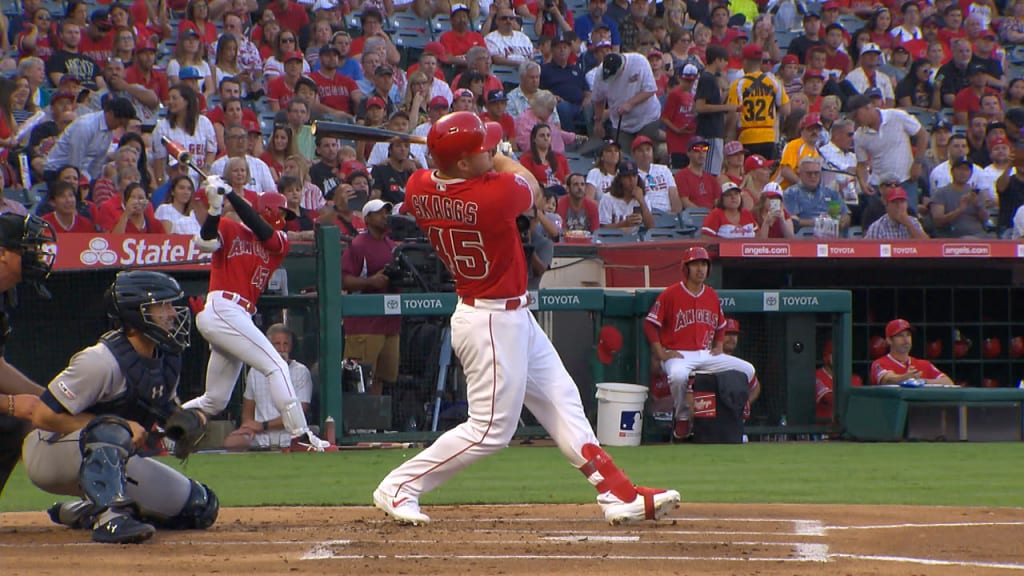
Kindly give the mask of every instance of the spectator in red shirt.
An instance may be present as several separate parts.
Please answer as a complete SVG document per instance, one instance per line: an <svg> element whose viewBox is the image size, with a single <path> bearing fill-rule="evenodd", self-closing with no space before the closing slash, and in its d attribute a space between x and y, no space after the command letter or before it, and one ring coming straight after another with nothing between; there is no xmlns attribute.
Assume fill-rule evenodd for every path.
<svg viewBox="0 0 1024 576"><path fill-rule="evenodd" d="M185 18L180 24L181 29L187 26L195 30L204 44L209 48L217 42L218 32L215 24L210 21L210 15L209 6L207 0L192 0L188 4L185 10Z"/></svg>
<svg viewBox="0 0 1024 576"><path fill-rule="evenodd" d="M542 187L557 185L563 184L570 173L566 157L562 154L555 152L552 148L552 131L550 125L543 123L538 123L533 126L530 135L530 150L521 155L520 160L521 164L535 176Z"/></svg>
<svg viewBox="0 0 1024 576"><path fill-rule="evenodd" d="M317 87L319 106L314 103L314 110L322 108L324 112L346 119L353 119L357 103L364 97L357 84L353 79L340 73L337 68L340 56L339 50L333 44L327 44L319 49L320 70L312 73L311 78Z"/></svg>
<svg viewBox="0 0 1024 576"><path fill-rule="evenodd" d="M946 7L943 14L944 23L944 27L938 31L938 39L946 46L950 46L953 39L966 37L967 33L962 27L963 23L963 10L956 2Z"/></svg>
<svg viewBox="0 0 1024 576"><path fill-rule="evenodd" d="M97 229L96 225L88 218L77 211L77 190L75 185L61 181L53 184L49 189L47 195L47 200L55 210L41 217L48 222L58 234L69 233L95 233Z"/></svg>
<svg viewBox="0 0 1024 576"><path fill-rule="evenodd" d="M384 41L385 49L386 63L396 67L400 62L401 56L391 39L389 34L383 29L383 14L375 8L365 8L361 16L362 36L353 39L350 50L350 56L357 57L363 52L368 38L379 37Z"/></svg>
<svg viewBox="0 0 1024 576"><path fill-rule="evenodd" d="M684 209L697 207L712 210L721 195L721 188L715 176L704 171L704 167L709 147L708 141L700 137L694 137L688 144L689 165L675 174L675 181Z"/></svg>
<svg viewBox="0 0 1024 576"><path fill-rule="evenodd" d="M223 107L225 103L232 99L241 99L241 83L237 79L230 77L225 77L220 80L218 89L221 105L207 111L205 115L216 127L219 123L222 127L227 124L224 118L224 111ZM258 116L252 109L242 106L242 122L259 122Z"/></svg>
<svg viewBox="0 0 1024 576"><path fill-rule="evenodd" d="M753 211L758 224L758 237L763 239L770 238L795 238L794 224L791 214L785 209L782 189L777 182L768 182L764 187Z"/></svg>
<svg viewBox="0 0 1024 576"><path fill-rule="evenodd" d="M585 231L592 234L600 227L599 214L599 208L596 202L586 197L586 177L578 173L572 173L566 179L567 194L558 199L557 203L556 212L561 218L563 232L576 231Z"/></svg>
<svg viewBox="0 0 1024 576"><path fill-rule="evenodd" d="M102 8L96 8L90 15L89 25L82 32L81 39L78 49L80 53L91 58L98 64L102 66L110 57L113 50L114 35L107 10Z"/></svg>
<svg viewBox="0 0 1024 576"><path fill-rule="evenodd" d="M493 90L488 92L485 102L485 112L479 115L485 122L490 121L497 122L502 126L503 132L503 140L511 140L515 135L515 121L513 117L506 112L507 106L507 98L503 90ZM541 180L542 186L545 186L543 178Z"/></svg>
<svg viewBox="0 0 1024 576"><path fill-rule="evenodd" d="M953 102L954 116L954 125L967 125L970 113L981 111L981 97L988 93L998 94L995 90L986 88L987 78L986 69L982 66L975 64L969 64L967 72L968 78L968 85L957 93Z"/></svg>
<svg viewBox="0 0 1024 576"><path fill-rule="evenodd" d="M693 86L699 75L697 67L692 64L686 64L679 70L678 84L668 93L661 115L662 123L666 129L666 140L672 168L677 169L683 168L688 162L687 152L690 139L695 135L696 123L696 115L693 109L694 101Z"/></svg>
<svg viewBox="0 0 1024 576"><path fill-rule="evenodd" d="M273 13L277 21L283 29L295 31L296 33L310 22L308 14L303 6L296 2L289 0L275 0L268 5L268 9Z"/></svg>
<svg viewBox="0 0 1024 576"><path fill-rule="evenodd" d="M302 52L294 51L285 55L284 68L286 72L268 83L267 94L269 106L273 112L277 112L286 107L288 103L295 94L295 84L302 75L305 60Z"/></svg>
<svg viewBox="0 0 1024 576"><path fill-rule="evenodd" d="M873 362L870 371L870 385L888 385L897 384L909 380L922 380L924 384L953 386L953 382L948 376L939 370L930 362L926 360L914 358L909 355L912 345L912 333L914 329L909 322L903 319L895 319L888 323L885 330L886 340L889 346L889 353Z"/></svg>
<svg viewBox="0 0 1024 576"><path fill-rule="evenodd" d="M486 49L486 42L480 33L473 31L469 28L470 14L468 7L464 4L453 4L450 16L451 30L444 32L439 39L446 51L450 62L458 66L467 66L466 55L470 48L477 46Z"/></svg>
<svg viewBox="0 0 1024 576"><path fill-rule="evenodd" d="M105 231L115 234L165 234L165 229L162 223L155 218L148 194L141 183L133 182L126 187L121 196L115 196L109 199L101 205L99 217L102 223L100 227Z"/></svg>

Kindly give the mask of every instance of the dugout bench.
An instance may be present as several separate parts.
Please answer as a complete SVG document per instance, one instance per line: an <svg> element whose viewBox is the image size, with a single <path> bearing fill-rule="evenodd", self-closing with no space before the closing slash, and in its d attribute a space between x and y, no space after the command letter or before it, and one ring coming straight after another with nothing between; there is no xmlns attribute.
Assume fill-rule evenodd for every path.
<svg viewBox="0 0 1024 576"><path fill-rule="evenodd" d="M898 441L902 440L949 441L1021 441L1024 437L1024 388L974 388L940 387L904 388L895 385L854 388L850 390L846 413L846 432L852 439L866 441Z"/></svg>

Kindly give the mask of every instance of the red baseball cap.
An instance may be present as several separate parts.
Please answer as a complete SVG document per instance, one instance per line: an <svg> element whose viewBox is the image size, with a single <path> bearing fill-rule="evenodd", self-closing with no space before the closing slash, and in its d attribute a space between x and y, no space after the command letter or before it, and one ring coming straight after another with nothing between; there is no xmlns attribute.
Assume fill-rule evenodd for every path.
<svg viewBox="0 0 1024 576"><path fill-rule="evenodd" d="M814 78L818 78L824 80L825 76L825 72L820 69L812 69L808 68L803 75L803 79Z"/></svg>
<svg viewBox="0 0 1024 576"><path fill-rule="evenodd" d="M993 139L989 146L990 146L990 149L996 146L1001 145L1012 146L1011 142L1007 138L1003 137L998 137Z"/></svg>
<svg viewBox="0 0 1024 576"><path fill-rule="evenodd" d="M368 171L364 163L356 160L348 160L341 165L340 170L341 174L346 180L352 175L356 173L363 173L367 175Z"/></svg>
<svg viewBox="0 0 1024 576"><path fill-rule="evenodd" d="M446 109L450 107L450 104L447 99L442 96L435 96L430 100L429 105L430 109L440 108L444 108Z"/></svg>
<svg viewBox="0 0 1024 576"><path fill-rule="evenodd" d="M984 38L995 39L996 35L991 29L985 28L979 32L979 38Z"/></svg>
<svg viewBox="0 0 1024 576"><path fill-rule="evenodd" d="M908 330L913 331L914 329L909 322L904 319L899 319L899 318L889 322L886 327L885 332L886 338L891 338L901 332Z"/></svg>
<svg viewBox="0 0 1024 576"><path fill-rule="evenodd" d="M146 37L140 37L137 41L134 49L136 53L144 51L157 51L156 45Z"/></svg>
<svg viewBox="0 0 1024 576"><path fill-rule="evenodd" d="M247 120L243 120L243 126L248 133L262 133L262 129L259 122L256 120L251 119Z"/></svg>
<svg viewBox="0 0 1024 576"><path fill-rule="evenodd" d="M781 65L785 65L790 64L797 65L799 64L799 60L797 56L792 54L788 54L781 59Z"/></svg>
<svg viewBox="0 0 1024 576"><path fill-rule="evenodd" d="M75 103L77 99L77 95L75 93L68 91L56 91L52 96L50 101L51 105L58 100L65 99L69 100L73 103Z"/></svg>
<svg viewBox="0 0 1024 576"><path fill-rule="evenodd" d="M809 128L816 126L823 126L821 121L820 114L816 113L808 113L803 119L801 123L801 129Z"/></svg>
<svg viewBox="0 0 1024 576"><path fill-rule="evenodd" d="M744 162L744 172L748 173L758 169L770 166L772 163L761 155L757 154L751 154Z"/></svg>
<svg viewBox="0 0 1024 576"><path fill-rule="evenodd" d="M601 328L599 335L599 340L597 349L599 361L604 364L609 364L622 347L623 343L623 338L621 333L615 326L605 326Z"/></svg>
<svg viewBox="0 0 1024 576"><path fill-rule="evenodd" d="M422 52L433 54L437 59L443 63L447 63L449 59L447 54L446 47L438 41L427 42Z"/></svg>
<svg viewBox="0 0 1024 576"><path fill-rule="evenodd" d="M759 45L755 44L748 44L743 47L742 54L742 58L745 60L755 60L760 61L763 56L763 50Z"/></svg>
<svg viewBox="0 0 1024 576"><path fill-rule="evenodd" d="M369 98L366 102L365 108L368 109L372 106L377 106L381 108L386 108L386 104L384 100L376 96L374 96Z"/></svg>
<svg viewBox="0 0 1024 576"><path fill-rule="evenodd" d="M894 201L899 199L908 200L908 196L905 190L901 187L895 187L890 190L886 196L885 200L888 202Z"/></svg>
<svg viewBox="0 0 1024 576"><path fill-rule="evenodd" d="M631 151L635 151L639 147L642 145L651 145L653 148L654 144L653 142L648 136L640 135L635 138L631 146Z"/></svg>
<svg viewBox="0 0 1024 576"><path fill-rule="evenodd" d="M284 62L296 60L304 61L305 58L302 52L297 51L293 51L286 54L284 58Z"/></svg>
<svg viewBox="0 0 1024 576"><path fill-rule="evenodd" d="M739 321L731 318L727 318L725 322L724 333L741 333Z"/></svg>
<svg viewBox="0 0 1024 576"><path fill-rule="evenodd" d="M840 6L839 2L833 1L835 0L831 0L826 2L822 5L822 10L839 10Z"/></svg>

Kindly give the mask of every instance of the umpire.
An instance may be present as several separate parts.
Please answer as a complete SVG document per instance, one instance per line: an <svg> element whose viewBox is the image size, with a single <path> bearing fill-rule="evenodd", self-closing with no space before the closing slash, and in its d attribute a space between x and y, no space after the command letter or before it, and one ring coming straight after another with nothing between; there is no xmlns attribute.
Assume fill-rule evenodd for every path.
<svg viewBox="0 0 1024 576"><path fill-rule="evenodd" d="M32 418L36 429L27 436L23 449L26 473L33 484L46 492L83 497L80 501L57 503L48 510L52 521L75 528L92 528L92 540L103 543L139 543L153 536L156 526L172 529L205 529L215 522L220 505L213 491L159 461L134 454L155 424L166 427L168 437L176 440L175 454L184 458L201 436L205 421L196 411L180 410L176 394L181 368L181 353L189 345L191 322L188 306L174 305L185 296L177 281L165 274L149 271L120 272L105 296L106 313L118 328L103 335L97 343L75 354L67 367L49 383ZM180 420L193 425L181 437L172 433Z"/></svg>
<svg viewBox="0 0 1024 576"><path fill-rule="evenodd" d="M20 216L13 214L0 215L0 294L0 343L0 494L19 459L23 440L31 428L29 421L43 391L42 387L32 381L3 358L4 346L10 331L8 312L8 304L13 298L15 287L20 283L32 284L44 297L49 295L42 283L48 277L53 261L53 254L43 251L43 244L56 241L53 231L46 222L35 216Z"/></svg>

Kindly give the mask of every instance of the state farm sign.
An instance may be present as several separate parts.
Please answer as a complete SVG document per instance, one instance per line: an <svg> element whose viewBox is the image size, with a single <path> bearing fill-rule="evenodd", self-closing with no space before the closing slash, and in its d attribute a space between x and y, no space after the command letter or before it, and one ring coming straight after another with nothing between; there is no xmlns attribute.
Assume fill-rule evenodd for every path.
<svg viewBox="0 0 1024 576"><path fill-rule="evenodd" d="M160 263L173 266L177 269L203 269L208 267L210 254L201 252L196 245L193 237L186 235L142 235L60 234L55 248L56 258L54 270L66 270L111 267L129 267L143 265L159 267Z"/></svg>

